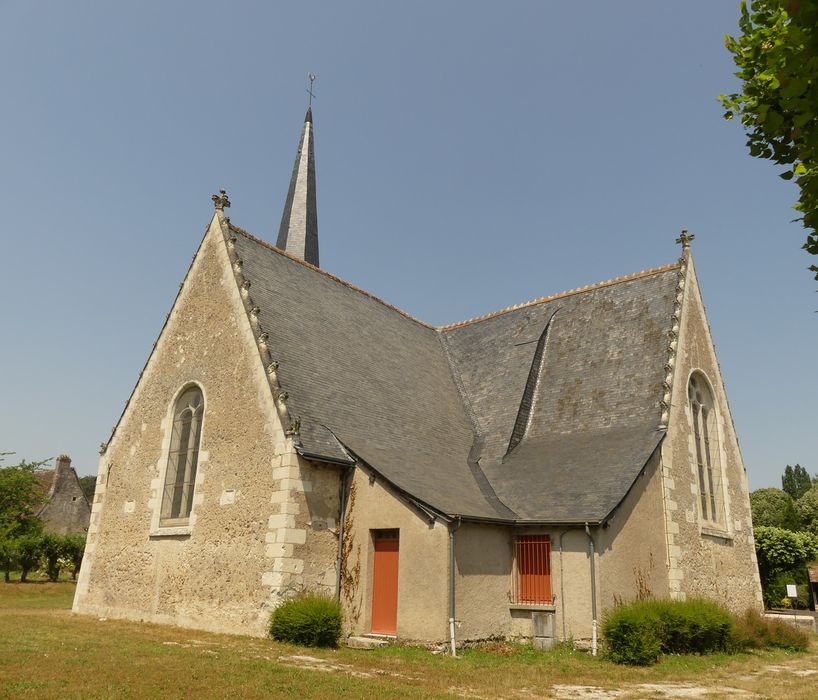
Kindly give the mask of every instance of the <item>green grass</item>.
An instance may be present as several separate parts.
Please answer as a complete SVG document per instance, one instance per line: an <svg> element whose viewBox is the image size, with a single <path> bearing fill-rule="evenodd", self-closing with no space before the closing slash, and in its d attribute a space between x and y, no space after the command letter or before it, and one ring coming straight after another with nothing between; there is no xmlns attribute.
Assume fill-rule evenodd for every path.
<svg viewBox="0 0 818 700"><path fill-rule="evenodd" d="M171 627L74 615L69 611L75 585L67 581L54 584L0 584L0 697L64 698L377 698L532 697L553 696L553 685L562 684L629 689L628 697L657 697L656 692L638 688L643 683L689 683L708 688L717 697L729 697L724 688L740 688L766 697L815 698L816 675L799 676L793 671L818 669L818 647L800 655L778 651L736 655L668 656L651 668L625 668L563 645L548 653L540 653L525 645L497 644L463 651L457 659L415 647L394 646L369 652L347 649L308 649L264 639L219 635ZM771 665L785 670L764 672Z"/></svg>
<svg viewBox="0 0 818 700"><path fill-rule="evenodd" d="M43 581L21 583L17 580L7 584L0 582L0 609L6 608L25 609L71 609L75 587L73 582L60 582L54 583Z"/></svg>

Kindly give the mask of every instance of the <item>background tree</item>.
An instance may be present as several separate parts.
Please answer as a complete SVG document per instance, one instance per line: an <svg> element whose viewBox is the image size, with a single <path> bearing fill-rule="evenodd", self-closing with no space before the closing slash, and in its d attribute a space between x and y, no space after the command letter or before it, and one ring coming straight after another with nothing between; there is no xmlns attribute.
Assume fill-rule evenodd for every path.
<svg viewBox="0 0 818 700"><path fill-rule="evenodd" d="M811 532L818 536L818 484L804 494L795 504L801 520L803 529Z"/></svg>
<svg viewBox="0 0 818 700"><path fill-rule="evenodd" d="M813 480L805 469L799 463L793 467L787 465L782 476L782 489L786 492L796 501L812 488L813 484Z"/></svg>
<svg viewBox="0 0 818 700"><path fill-rule="evenodd" d="M811 254L818 255L818 82L818 0L753 0L750 10L745 2L741 2L739 25L742 34L736 38L727 36L725 43L739 69L736 74L742 81L742 92L720 96L720 100L726 109L725 118L739 117L748 137L747 144L752 156L768 159L787 168L780 176L786 180L794 179L800 190L800 196L796 208L807 231L807 238L803 247ZM812 265L810 269L818 276L818 266Z"/></svg>
<svg viewBox="0 0 818 700"><path fill-rule="evenodd" d="M81 564L84 555L84 551L86 543L86 536L81 534L73 534L65 536L63 545L65 557L71 562L72 575L72 579L76 580Z"/></svg>
<svg viewBox="0 0 818 700"><path fill-rule="evenodd" d="M26 539L23 553L21 549L21 541L26 538L37 538L42 530L42 522L37 516L37 512L42 504L43 496L37 473L48 461L30 462L22 460L19 464L0 468L0 565L4 568L6 582L10 577L10 570L17 566L23 567L22 558L27 557L26 561L30 563L32 556L31 539ZM0 461L5 457L13 453L0 453Z"/></svg>
<svg viewBox="0 0 818 700"><path fill-rule="evenodd" d="M79 478L79 482L85 496L89 503L93 503L93 499L95 491L96 481L96 476L83 476Z"/></svg>
<svg viewBox="0 0 818 700"><path fill-rule="evenodd" d="M39 568L42 562L43 557L42 548L42 536L39 534L27 534L15 540L17 564L18 564L21 572L20 581L24 583L28 581L28 576L30 572Z"/></svg>
<svg viewBox="0 0 818 700"><path fill-rule="evenodd" d="M62 564L61 560L64 556L66 552L65 547L65 537L52 533L44 533L40 539L40 551L45 564L46 572L50 581L55 582L59 579Z"/></svg>
<svg viewBox="0 0 818 700"><path fill-rule="evenodd" d="M36 473L47 462L27 462L23 460L19 465L0 468L0 537L13 539L33 531L39 531L42 527L37 514L43 500L43 494Z"/></svg>
<svg viewBox="0 0 818 700"><path fill-rule="evenodd" d="M10 582L10 575L12 570L16 568L17 553L15 543L11 540L0 537L0 566L4 573L4 580L6 583Z"/></svg>
<svg viewBox="0 0 818 700"><path fill-rule="evenodd" d="M750 499L754 528L760 526L782 528L794 531L801 529L801 519L791 496L784 491L776 488L763 488L750 493Z"/></svg>
<svg viewBox="0 0 818 700"><path fill-rule="evenodd" d="M759 526L753 528L759 569L765 602L768 607L777 606L785 594L784 582L803 583L806 576L806 565L818 558L818 537L809 532L795 532L782 528Z"/></svg>

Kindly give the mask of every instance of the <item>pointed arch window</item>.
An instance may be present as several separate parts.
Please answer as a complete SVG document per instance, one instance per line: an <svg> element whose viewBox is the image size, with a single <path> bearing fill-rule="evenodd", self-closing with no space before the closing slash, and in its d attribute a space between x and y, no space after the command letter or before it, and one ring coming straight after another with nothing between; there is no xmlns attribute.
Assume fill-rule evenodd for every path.
<svg viewBox="0 0 818 700"><path fill-rule="evenodd" d="M707 380L699 371L690 376L688 391L693 434L701 516L703 520L710 523L721 524L724 518L722 498L722 483L719 459L720 452L718 434L717 417L713 395Z"/></svg>
<svg viewBox="0 0 818 700"><path fill-rule="evenodd" d="M161 511L160 526L187 525L191 512L201 436L204 404L201 388L192 385L179 396L174 408L171 441L165 476Z"/></svg>

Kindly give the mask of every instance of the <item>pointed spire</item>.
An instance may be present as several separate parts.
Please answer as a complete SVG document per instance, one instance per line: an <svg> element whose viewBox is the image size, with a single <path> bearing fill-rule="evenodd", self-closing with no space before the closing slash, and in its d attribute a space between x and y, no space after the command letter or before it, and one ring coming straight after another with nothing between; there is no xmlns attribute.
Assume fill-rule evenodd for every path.
<svg viewBox="0 0 818 700"><path fill-rule="evenodd" d="M276 245L279 248L316 266L319 266L319 258L314 147L312 112L310 106L306 113L291 180L283 212Z"/></svg>

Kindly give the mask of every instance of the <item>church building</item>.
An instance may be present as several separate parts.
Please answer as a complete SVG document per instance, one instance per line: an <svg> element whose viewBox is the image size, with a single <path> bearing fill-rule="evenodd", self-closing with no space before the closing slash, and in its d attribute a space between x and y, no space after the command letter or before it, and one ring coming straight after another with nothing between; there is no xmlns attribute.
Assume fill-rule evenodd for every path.
<svg viewBox="0 0 818 700"><path fill-rule="evenodd" d="M433 643L502 638L591 639L606 608L632 599L707 597L738 611L762 607L746 475L698 284L687 231L680 235L681 257L673 262L439 327L428 324L320 268L313 121L308 109L275 246L239 228L225 215L230 203L225 190L213 196L215 211L148 360L108 442L103 444L86 550L74 602L75 612L251 635L265 635L271 611L284 599L307 590L338 597L344 607L346 633Z"/></svg>

